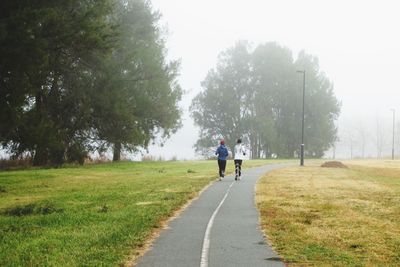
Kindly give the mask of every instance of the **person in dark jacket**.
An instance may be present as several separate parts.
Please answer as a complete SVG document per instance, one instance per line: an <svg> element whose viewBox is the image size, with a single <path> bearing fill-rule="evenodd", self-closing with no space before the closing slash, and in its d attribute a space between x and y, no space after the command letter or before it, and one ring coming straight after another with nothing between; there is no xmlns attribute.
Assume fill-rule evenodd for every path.
<svg viewBox="0 0 400 267"><path fill-rule="evenodd" d="M218 155L219 176L219 180L223 180L222 179L224 176L226 165L226 161L229 154L228 155L228 150L225 145L225 141L223 139L220 141L220 145L217 149L215 153L217 155Z"/></svg>

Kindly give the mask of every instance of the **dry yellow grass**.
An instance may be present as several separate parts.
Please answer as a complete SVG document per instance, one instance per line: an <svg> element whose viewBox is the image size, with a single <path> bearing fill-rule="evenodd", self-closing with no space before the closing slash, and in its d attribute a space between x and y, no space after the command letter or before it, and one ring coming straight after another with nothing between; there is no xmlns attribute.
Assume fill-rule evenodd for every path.
<svg viewBox="0 0 400 267"><path fill-rule="evenodd" d="M257 204L260 210L262 226L270 241L277 251L290 266L400 266L400 163L371 161L353 161L345 163L350 169L324 168L319 167L320 163L303 167L293 167L275 171L262 178L257 187Z"/></svg>

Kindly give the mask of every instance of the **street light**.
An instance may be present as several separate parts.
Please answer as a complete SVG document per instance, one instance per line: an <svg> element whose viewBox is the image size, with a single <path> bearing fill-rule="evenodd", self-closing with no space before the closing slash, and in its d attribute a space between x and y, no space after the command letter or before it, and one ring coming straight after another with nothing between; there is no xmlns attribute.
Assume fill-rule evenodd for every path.
<svg viewBox="0 0 400 267"><path fill-rule="evenodd" d="M300 153L300 166L304 166L304 119L305 101L305 77L306 71L304 70L297 70L297 73L302 73L303 75L303 98L302 115L302 129Z"/></svg>
<svg viewBox="0 0 400 267"><path fill-rule="evenodd" d="M392 160L394 160L394 152L395 136L395 109L393 108L389 109L393 112L393 130L392 145Z"/></svg>

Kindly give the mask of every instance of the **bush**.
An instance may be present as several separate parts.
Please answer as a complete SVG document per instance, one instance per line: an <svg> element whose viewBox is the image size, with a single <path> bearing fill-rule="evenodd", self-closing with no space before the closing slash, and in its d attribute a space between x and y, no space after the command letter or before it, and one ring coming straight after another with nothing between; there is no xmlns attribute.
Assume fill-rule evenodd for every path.
<svg viewBox="0 0 400 267"><path fill-rule="evenodd" d="M142 161L165 161L165 159L161 156L157 157L152 155L150 155L146 154L148 155L143 155L142 157Z"/></svg>
<svg viewBox="0 0 400 267"><path fill-rule="evenodd" d="M19 169L28 168L32 166L32 158L30 157L26 157L24 158L16 158L4 159L0 159L0 169L2 170Z"/></svg>
<svg viewBox="0 0 400 267"><path fill-rule="evenodd" d="M44 215L51 214L57 212L63 212L63 209L57 208L52 203L46 202L47 203L42 203L40 204L36 203L32 203L24 205L20 205L8 208L3 211L2 214L9 216L18 216L39 215Z"/></svg>

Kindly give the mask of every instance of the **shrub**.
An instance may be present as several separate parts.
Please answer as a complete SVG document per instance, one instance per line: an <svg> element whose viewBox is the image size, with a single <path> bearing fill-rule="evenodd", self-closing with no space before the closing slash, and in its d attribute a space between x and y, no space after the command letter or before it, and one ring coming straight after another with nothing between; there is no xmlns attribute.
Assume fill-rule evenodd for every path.
<svg viewBox="0 0 400 267"><path fill-rule="evenodd" d="M36 203L32 203L24 205L19 205L5 209L2 213L3 214L9 216L18 216L39 215L44 215L51 214L57 212L63 212L63 209L57 208L52 203L46 202L47 203L42 203L40 204Z"/></svg>

